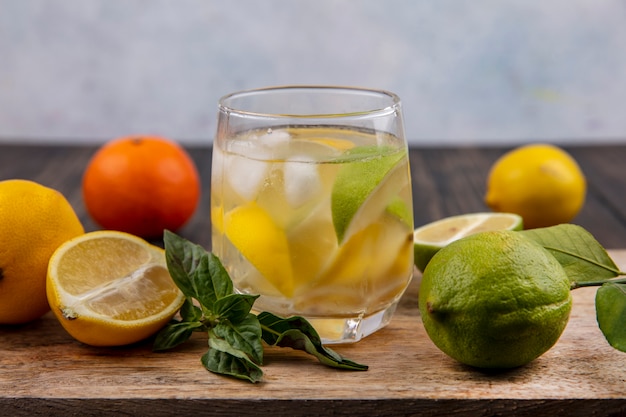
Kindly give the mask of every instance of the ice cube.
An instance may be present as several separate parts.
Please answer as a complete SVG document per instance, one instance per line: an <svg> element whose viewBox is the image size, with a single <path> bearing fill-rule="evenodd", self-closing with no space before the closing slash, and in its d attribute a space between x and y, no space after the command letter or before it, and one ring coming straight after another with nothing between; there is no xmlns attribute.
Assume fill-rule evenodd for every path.
<svg viewBox="0 0 626 417"><path fill-rule="evenodd" d="M236 155L230 155L224 162L226 177L233 190L247 201L250 201L256 198L267 175L270 165L269 163L261 160L251 159Z"/></svg>
<svg viewBox="0 0 626 417"><path fill-rule="evenodd" d="M291 136L287 131L283 130L276 130L268 129L267 133L263 135L256 137L258 141L268 148L275 148L290 142Z"/></svg>
<svg viewBox="0 0 626 417"><path fill-rule="evenodd" d="M256 137L256 142L263 151L267 159L284 159L289 156L290 150L291 137L289 133L283 130L274 130L268 129L268 133Z"/></svg>
<svg viewBox="0 0 626 417"><path fill-rule="evenodd" d="M284 166L284 175L285 193L288 203L294 208L301 206L314 197L322 190L322 182L319 174L317 165L312 158L303 155L295 157L299 162L286 162Z"/></svg>

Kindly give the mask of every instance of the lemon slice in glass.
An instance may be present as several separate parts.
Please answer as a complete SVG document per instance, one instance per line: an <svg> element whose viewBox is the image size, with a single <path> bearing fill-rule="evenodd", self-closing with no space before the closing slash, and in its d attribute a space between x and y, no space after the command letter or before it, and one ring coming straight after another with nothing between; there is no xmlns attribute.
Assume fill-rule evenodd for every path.
<svg viewBox="0 0 626 417"><path fill-rule="evenodd" d="M224 217L224 231L229 240L239 251L259 272L264 278L286 297L292 297L294 289L293 274L290 261L289 244L285 232L264 209L254 202L231 209Z"/></svg>
<svg viewBox="0 0 626 417"><path fill-rule="evenodd" d="M473 213L454 216L449 217L427 224L415 229L414 234L414 262L418 269L423 272L430 259L442 248L454 241L466 236L485 231L506 230L521 230L523 227L523 221L521 216L511 213L494 213L487 212L483 213Z"/></svg>

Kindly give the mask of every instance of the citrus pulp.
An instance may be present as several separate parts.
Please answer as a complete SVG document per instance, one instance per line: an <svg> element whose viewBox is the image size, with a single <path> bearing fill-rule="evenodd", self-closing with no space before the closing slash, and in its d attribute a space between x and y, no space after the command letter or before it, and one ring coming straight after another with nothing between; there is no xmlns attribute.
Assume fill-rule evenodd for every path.
<svg viewBox="0 0 626 417"><path fill-rule="evenodd" d="M501 230L521 230L523 227L523 221L520 216L512 213L472 213L448 217L437 221L432 222L415 229L413 236L414 242L414 262L418 269L423 272L427 264L435 253L445 246L454 241L466 236L484 231Z"/></svg>
<svg viewBox="0 0 626 417"><path fill-rule="evenodd" d="M69 334L83 343L96 346L114 346L130 344L142 340L155 333L173 317L184 301L184 296L174 283L167 269L164 250L130 234L114 231L95 231L67 241L56 250L50 260L47 279L47 295L52 311Z"/></svg>

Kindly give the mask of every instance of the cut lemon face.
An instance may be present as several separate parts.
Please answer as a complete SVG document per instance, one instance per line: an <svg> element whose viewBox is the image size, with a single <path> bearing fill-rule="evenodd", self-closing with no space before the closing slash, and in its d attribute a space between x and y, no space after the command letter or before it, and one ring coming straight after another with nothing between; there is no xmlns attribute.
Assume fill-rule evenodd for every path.
<svg viewBox="0 0 626 417"><path fill-rule="evenodd" d="M448 217L425 225L414 230L414 262L418 269L423 272L426 266L435 253L445 246L454 241L466 236L485 231L508 230L520 230L524 227L522 217L516 214L508 213L472 213Z"/></svg>
<svg viewBox="0 0 626 417"><path fill-rule="evenodd" d="M135 343L148 337L160 330L177 312L184 302L184 296L172 280L167 269L164 250L130 234L114 231L95 231L67 241L56 250L50 259L46 284L48 301L54 314L69 334L83 343L95 346L117 346Z"/></svg>

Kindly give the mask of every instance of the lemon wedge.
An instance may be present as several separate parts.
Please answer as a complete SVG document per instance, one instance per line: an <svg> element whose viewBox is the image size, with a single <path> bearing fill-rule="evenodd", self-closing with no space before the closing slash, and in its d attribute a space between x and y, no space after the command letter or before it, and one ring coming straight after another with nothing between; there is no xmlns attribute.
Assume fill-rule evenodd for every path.
<svg viewBox="0 0 626 417"><path fill-rule="evenodd" d="M294 289L293 276L290 260L288 241L284 230L278 226L267 212L255 202L251 202L235 208L227 212L224 217L223 228L228 239L239 251L259 272L270 283L286 297L292 297Z"/></svg>
<svg viewBox="0 0 626 417"><path fill-rule="evenodd" d="M63 327L76 339L86 344L97 346L116 346L134 343L144 339L159 331L177 312L184 302L184 296L174 283L167 269L164 250L130 234L114 231L98 231L88 233L65 242L54 253L49 261L46 285L48 302Z"/></svg>

